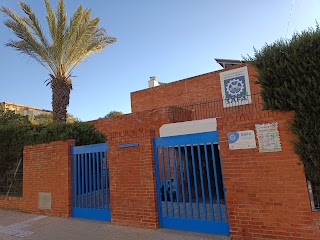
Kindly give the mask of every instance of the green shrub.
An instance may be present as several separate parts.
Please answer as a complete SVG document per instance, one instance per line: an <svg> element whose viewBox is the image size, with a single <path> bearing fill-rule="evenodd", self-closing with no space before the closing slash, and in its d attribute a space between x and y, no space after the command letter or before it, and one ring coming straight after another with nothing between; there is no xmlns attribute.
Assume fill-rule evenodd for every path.
<svg viewBox="0 0 320 240"><path fill-rule="evenodd" d="M71 124L59 123L54 123L45 126L26 124L17 125L13 124L5 125L0 125L0 180L4 173L14 168L19 160L22 156L24 146L51 142L56 141L70 139L75 139L77 146L106 142L106 135L98 131L92 124L84 123L75 123Z"/></svg>
<svg viewBox="0 0 320 240"><path fill-rule="evenodd" d="M262 86L261 93L265 109L276 110L291 110L295 112L295 116L292 126L292 130L298 137L298 141L295 142L295 149L303 163L306 175L308 179L314 182L320 182L320 123L319 119L320 113L320 35L320 28L318 24L315 29L309 29L293 36L291 40L280 40L272 44L267 45L260 50L255 52L254 57L250 59L258 71L258 83Z"/></svg>

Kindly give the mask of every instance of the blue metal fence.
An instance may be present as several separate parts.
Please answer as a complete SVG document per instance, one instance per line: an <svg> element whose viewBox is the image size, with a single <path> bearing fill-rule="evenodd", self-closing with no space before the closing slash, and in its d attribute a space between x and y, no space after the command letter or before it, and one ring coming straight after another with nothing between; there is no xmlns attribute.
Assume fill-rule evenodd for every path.
<svg viewBox="0 0 320 240"><path fill-rule="evenodd" d="M155 160L157 191L159 218L161 228L162 227L226 235L230 235L225 198L225 190L223 184L223 178L218 146L218 137L217 132L207 132L205 133L192 134L169 137L154 138L155 154Z"/></svg>
<svg viewBox="0 0 320 240"><path fill-rule="evenodd" d="M72 216L82 218L100 220L110 221L111 218L109 204L109 188L108 173L107 154L108 146L106 142L101 144L96 144L74 147L72 149L71 165L72 177Z"/></svg>

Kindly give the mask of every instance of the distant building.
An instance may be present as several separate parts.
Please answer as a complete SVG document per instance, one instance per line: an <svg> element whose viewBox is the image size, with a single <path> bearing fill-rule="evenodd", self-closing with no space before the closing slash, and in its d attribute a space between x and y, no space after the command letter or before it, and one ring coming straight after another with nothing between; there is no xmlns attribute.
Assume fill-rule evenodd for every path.
<svg viewBox="0 0 320 240"><path fill-rule="evenodd" d="M0 102L0 109L5 111L9 111L9 110L13 111L18 114L25 116L29 115L29 118L32 118L40 114L47 114L52 113L51 111L43 109L27 106L13 103L7 102Z"/></svg>

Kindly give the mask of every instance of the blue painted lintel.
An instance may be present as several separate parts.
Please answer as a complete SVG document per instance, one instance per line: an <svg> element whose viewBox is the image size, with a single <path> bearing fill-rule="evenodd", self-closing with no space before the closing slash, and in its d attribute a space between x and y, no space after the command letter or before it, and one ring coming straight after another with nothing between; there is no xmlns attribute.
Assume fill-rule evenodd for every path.
<svg viewBox="0 0 320 240"><path fill-rule="evenodd" d="M139 146L139 143L131 143L127 144L121 144L117 147L119 148L123 148L134 147Z"/></svg>

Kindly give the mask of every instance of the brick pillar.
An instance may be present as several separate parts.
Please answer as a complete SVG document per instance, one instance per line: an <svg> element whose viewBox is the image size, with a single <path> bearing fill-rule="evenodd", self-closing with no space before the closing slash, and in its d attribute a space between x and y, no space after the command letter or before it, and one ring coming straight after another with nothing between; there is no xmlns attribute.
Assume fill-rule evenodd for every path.
<svg viewBox="0 0 320 240"><path fill-rule="evenodd" d="M292 140L295 138L289 129L292 117L292 113L264 111L253 115L241 115L241 116L218 119L218 130L220 145L220 149L225 186L227 190L226 196L231 234L232 239L315 239L315 228L313 222L303 166L294 150ZM229 150L227 136L228 132L251 130L255 130L255 124L267 123L270 122L278 122L282 148L282 152L264 153L259 153L258 148L242 150Z"/></svg>
<svg viewBox="0 0 320 240"><path fill-rule="evenodd" d="M115 223L133 226L151 228L156 228L158 224L156 199L155 176L152 140L154 136L154 132L150 130L140 129L136 130L108 134L108 144L109 142L108 159L109 169L111 222ZM118 147L122 144L129 144L138 142L139 146L123 148Z"/></svg>
<svg viewBox="0 0 320 240"><path fill-rule="evenodd" d="M28 146L24 147L23 174L23 203L22 210L30 212L67 217L71 215L71 187L70 152L70 146L75 144L75 140L68 140L64 141L59 141L43 144ZM51 195L51 209L47 206L43 207L43 205L39 207L39 200L46 205L48 204L48 200L41 197L39 199L39 193L44 193L50 199L50 193Z"/></svg>

